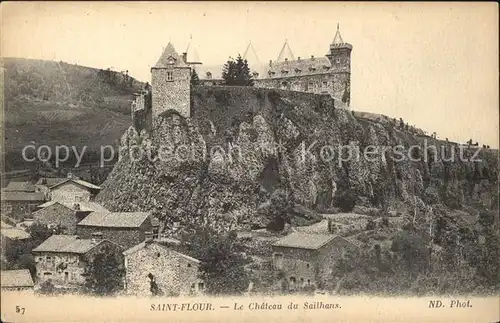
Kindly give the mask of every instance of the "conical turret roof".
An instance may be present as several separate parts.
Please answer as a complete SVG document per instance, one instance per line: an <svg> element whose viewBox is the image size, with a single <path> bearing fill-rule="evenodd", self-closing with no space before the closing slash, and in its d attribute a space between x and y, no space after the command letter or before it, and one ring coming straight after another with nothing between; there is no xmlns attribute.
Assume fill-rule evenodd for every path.
<svg viewBox="0 0 500 323"><path fill-rule="evenodd" d="M288 40L286 40L280 52L276 61L279 62L287 60L295 60L295 58L293 54L287 41Z"/></svg>
<svg viewBox="0 0 500 323"><path fill-rule="evenodd" d="M186 58L187 63L194 63L201 64L201 61L198 52L196 44L192 42L192 37L190 37L190 40L186 49L187 59Z"/></svg>

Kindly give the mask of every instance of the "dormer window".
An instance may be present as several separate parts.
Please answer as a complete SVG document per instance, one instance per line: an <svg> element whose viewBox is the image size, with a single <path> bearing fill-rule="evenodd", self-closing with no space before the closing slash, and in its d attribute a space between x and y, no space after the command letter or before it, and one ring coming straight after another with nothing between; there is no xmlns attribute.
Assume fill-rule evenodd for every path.
<svg viewBox="0 0 500 323"><path fill-rule="evenodd" d="M171 65L175 64L176 59L172 56L169 56L167 60L167 64Z"/></svg>
<svg viewBox="0 0 500 323"><path fill-rule="evenodd" d="M301 69L299 68L295 68L295 73L301 73Z"/></svg>
<svg viewBox="0 0 500 323"><path fill-rule="evenodd" d="M284 75L288 74L288 70L283 70L280 72Z"/></svg>
<svg viewBox="0 0 500 323"><path fill-rule="evenodd" d="M323 69L326 70L327 70L331 67L324 65L323 65Z"/></svg>
<svg viewBox="0 0 500 323"><path fill-rule="evenodd" d="M316 68L314 67L309 67L309 71L316 71Z"/></svg>
<svg viewBox="0 0 500 323"><path fill-rule="evenodd" d="M171 71L167 71L166 74L166 80L169 81L173 81L173 72Z"/></svg>
<svg viewBox="0 0 500 323"><path fill-rule="evenodd" d="M340 58L336 58L336 63L339 64L340 62Z"/></svg>

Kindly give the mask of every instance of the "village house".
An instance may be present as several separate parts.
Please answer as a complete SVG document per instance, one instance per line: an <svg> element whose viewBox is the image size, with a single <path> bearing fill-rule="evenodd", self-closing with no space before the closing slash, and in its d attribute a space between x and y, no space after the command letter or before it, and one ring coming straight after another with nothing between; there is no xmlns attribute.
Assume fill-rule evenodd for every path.
<svg viewBox="0 0 500 323"><path fill-rule="evenodd" d="M50 227L53 226L61 226L66 234L76 234L76 225L88 215L92 212L109 212L107 209L95 202L81 202L70 204L53 201L49 201L39 206L39 209L32 214L34 221L45 224Z"/></svg>
<svg viewBox="0 0 500 323"><path fill-rule="evenodd" d="M341 257L348 250L356 250L358 247L340 236L320 234L311 234L294 232L279 240L272 245L273 253L273 265L275 269L282 272L283 278L287 285L289 290L295 290L309 286L318 288L329 278L335 261Z"/></svg>
<svg viewBox="0 0 500 323"><path fill-rule="evenodd" d="M16 291L33 292L34 288L34 283L29 270L27 269L22 269L18 270L5 270L0 272L1 292L9 291Z"/></svg>
<svg viewBox="0 0 500 323"><path fill-rule="evenodd" d="M83 238L91 238L92 234L96 232L102 233L103 238L114 242L126 248L129 248L142 242L145 241L146 233L149 232L153 233L155 239L158 237L159 222L152 217L149 212L92 212L77 224L76 233Z"/></svg>
<svg viewBox="0 0 500 323"><path fill-rule="evenodd" d="M50 279L55 286L62 287L76 287L84 284L86 271L90 263L96 254L104 251L113 253L121 259L122 247L108 240L102 239L98 234L90 239L84 239L74 235L53 235L46 240L32 251L35 260L37 273L37 279L39 283Z"/></svg>
<svg viewBox="0 0 500 323"><path fill-rule="evenodd" d="M48 186L48 196L50 201L54 201L67 204L92 201L97 194L100 190L99 186L89 183L80 179L75 178L69 173L67 179L51 186Z"/></svg>
<svg viewBox="0 0 500 323"><path fill-rule="evenodd" d="M153 282L158 286L158 293L166 296L189 295L194 295L203 293L204 287L204 283L199 277L199 260L173 250L149 238L147 240L123 252L126 272L125 279L125 289L127 294L143 296L148 296L152 295L151 287Z"/></svg>
<svg viewBox="0 0 500 323"><path fill-rule="evenodd" d="M1 195L2 203L1 207L1 211L2 215L8 216L12 218L17 220L21 220L25 218L31 216L32 211L36 210L36 207L46 201L46 198L44 194L40 192L23 192L3 191Z"/></svg>

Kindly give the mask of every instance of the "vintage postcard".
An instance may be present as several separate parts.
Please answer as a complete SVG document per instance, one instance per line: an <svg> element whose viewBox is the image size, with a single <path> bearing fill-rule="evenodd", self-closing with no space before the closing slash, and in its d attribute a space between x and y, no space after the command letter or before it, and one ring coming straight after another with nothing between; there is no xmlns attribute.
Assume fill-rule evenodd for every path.
<svg viewBox="0 0 500 323"><path fill-rule="evenodd" d="M399 322L500 322L499 119L499 15L497 3L238 2L2 2L1 7L1 171L1 322Z"/></svg>

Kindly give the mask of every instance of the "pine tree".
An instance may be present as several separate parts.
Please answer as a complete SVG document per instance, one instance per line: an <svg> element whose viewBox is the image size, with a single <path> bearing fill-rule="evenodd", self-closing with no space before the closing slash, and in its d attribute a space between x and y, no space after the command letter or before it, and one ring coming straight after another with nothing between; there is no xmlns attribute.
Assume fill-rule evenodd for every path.
<svg viewBox="0 0 500 323"><path fill-rule="evenodd" d="M253 86L254 84L253 78L251 74L248 62L239 55L238 54L237 60L229 59L223 68L222 79L223 77L225 85L234 86Z"/></svg>
<svg viewBox="0 0 500 323"><path fill-rule="evenodd" d="M195 69L193 69L191 75L191 85L198 85L199 83L199 77Z"/></svg>

